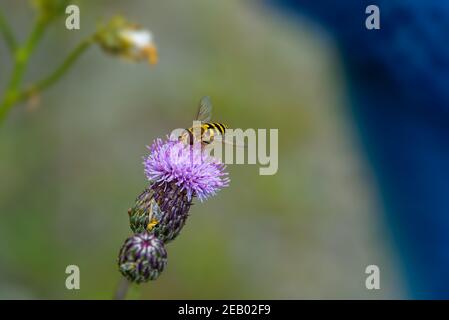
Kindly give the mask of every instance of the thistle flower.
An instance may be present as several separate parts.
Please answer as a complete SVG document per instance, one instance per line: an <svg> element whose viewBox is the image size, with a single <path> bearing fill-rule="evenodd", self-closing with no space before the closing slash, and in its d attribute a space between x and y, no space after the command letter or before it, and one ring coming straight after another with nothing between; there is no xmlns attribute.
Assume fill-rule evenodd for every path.
<svg viewBox="0 0 449 320"><path fill-rule="evenodd" d="M121 248L119 255L118 262L120 272L130 281L137 283L147 282L148 280L156 280L165 267L167 262L167 253L161 240L148 232L144 232L130 237L127 239Z"/></svg>
<svg viewBox="0 0 449 320"><path fill-rule="evenodd" d="M157 50L153 40L152 33L136 24L130 23L120 16L116 16L110 20L107 24L99 28L95 38L105 52L122 57L136 62L146 60L151 64L156 64L158 60Z"/></svg>
<svg viewBox="0 0 449 320"><path fill-rule="evenodd" d="M164 143L161 139L157 139L150 148L150 154L144 161L145 173L148 179L158 185L164 185L172 183L179 187L181 191L185 191L189 200L194 196L198 197L201 202L213 195L222 188L228 186L229 182L228 173L224 171L225 165L215 158L211 156L197 144L191 146L179 141L168 140Z"/></svg>
<svg viewBox="0 0 449 320"><path fill-rule="evenodd" d="M144 159L145 172L151 184L136 200L135 206L128 211L130 219L130 227L136 234L145 230L153 234L165 243L174 240L179 234L186 222L193 197L198 197L202 202L229 184L229 179L224 171L225 167L220 161L210 156L199 147L187 145L182 142L169 140L165 142L158 138L149 149L151 154Z"/></svg>

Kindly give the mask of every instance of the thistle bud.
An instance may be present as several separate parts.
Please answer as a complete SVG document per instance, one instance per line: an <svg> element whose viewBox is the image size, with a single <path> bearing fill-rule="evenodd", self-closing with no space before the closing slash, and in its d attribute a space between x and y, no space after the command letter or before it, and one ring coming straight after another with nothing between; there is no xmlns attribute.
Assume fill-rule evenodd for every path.
<svg viewBox="0 0 449 320"><path fill-rule="evenodd" d="M153 235L147 232L143 232L130 237L127 239L121 248L119 255L118 263L120 272L131 282L140 283L157 279L166 266L167 260L167 253L161 240L160 240Z"/></svg>
<svg viewBox="0 0 449 320"><path fill-rule="evenodd" d="M136 233L147 231L153 234L166 244L177 237L185 224L192 201L188 199L185 190L181 191L179 187L174 184L168 184L160 185L154 184L143 191L136 200L135 206L128 211L130 220L130 228Z"/></svg>

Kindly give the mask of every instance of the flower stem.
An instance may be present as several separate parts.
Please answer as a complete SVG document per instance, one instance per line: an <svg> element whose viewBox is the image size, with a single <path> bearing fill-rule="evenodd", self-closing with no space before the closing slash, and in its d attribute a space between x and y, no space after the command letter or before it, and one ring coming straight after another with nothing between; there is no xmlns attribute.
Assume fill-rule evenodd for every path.
<svg viewBox="0 0 449 320"><path fill-rule="evenodd" d="M2 12L0 10L0 32L4 38L6 44L12 53L14 53L16 48L16 40L12 31Z"/></svg>
<svg viewBox="0 0 449 320"><path fill-rule="evenodd" d="M31 96L46 89L61 78L94 41L94 36L89 37L80 43L78 45L67 57L57 69L53 71L50 75L30 86L20 93L20 87L25 70L30 56L35 46L42 35L46 26L51 19L43 18L38 20L37 23L27 42L22 48L18 48L15 53L15 61L10 82L5 92L5 95L3 99L0 103L0 124L4 121L10 109L17 103L26 100Z"/></svg>
<svg viewBox="0 0 449 320"><path fill-rule="evenodd" d="M53 71L50 75L43 79L38 81L34 84L30 86L19 95L17 101L19 102L25 100L37 92L41 92L59 80L70 68L77 60L90 46L93 42L93 38L90 37L85 40L78 44L78 45L67 57L57 69Z"/></svg>
<svg viewBox="0 0 449 320"><path fill-rule="evenodd" d="M126 278L122 277L119 283L116 291L114 297L115 300L124 300L126 297L129 287L130 283L129 282Z"/></svg>
<svg viewBox="0 0 449 320"><path fill-rule="evenodd" d="M2 122L13 105L18 101L19 96L19 90L29 59L37 44L41 38L50 19L43 17L39 17L36 21L34 28L23 46L17 48L14 52L14 65L12 71L10 80L5 92L5 94L0 104L0 124Z"/></svg>

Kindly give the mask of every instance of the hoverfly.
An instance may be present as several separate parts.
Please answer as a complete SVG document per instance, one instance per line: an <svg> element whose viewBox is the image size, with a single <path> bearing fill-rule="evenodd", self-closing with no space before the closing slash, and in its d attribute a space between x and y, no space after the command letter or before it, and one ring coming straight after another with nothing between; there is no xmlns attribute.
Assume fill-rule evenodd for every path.
<svg viewBox="0 0 449 320"><path fill-rule="evenodd" d="M211 144L215 141L221 141L221 142L238 146L245 147L242 145L240 145L231 141L225 141L225 133L228 128L227 124L216 122L210 122L212 115L212 105L208 96L205 96L200 100L197 113L194 121L200 121L201 125L197 127L191 127L185 130L186 132L179 136L179 140L187 144L193 145L195 143L200 141L203 148Z"/></svg>

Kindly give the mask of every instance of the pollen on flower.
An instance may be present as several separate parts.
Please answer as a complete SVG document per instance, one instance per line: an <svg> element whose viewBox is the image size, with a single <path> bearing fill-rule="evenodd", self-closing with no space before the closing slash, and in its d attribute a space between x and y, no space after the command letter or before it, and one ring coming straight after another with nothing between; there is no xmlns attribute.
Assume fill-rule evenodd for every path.
<svg viewBox="0 0 449 320"><path fill-rule="evenodd" d="M222 188L228 186L230 181L228 175L225 171L226 166L217 159L211 156L200 148L188 145L180 141L169 140L165 141L158 139L149 147L150 153L144 160L145 173L148 179L157 185L162 184L172 183L179 187L180 191L185 191L188 199L196 196L200 201L204 201L209 197L214 195Z"/></svg>

